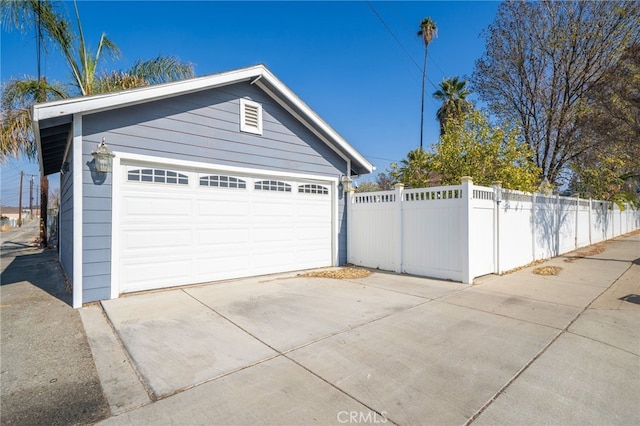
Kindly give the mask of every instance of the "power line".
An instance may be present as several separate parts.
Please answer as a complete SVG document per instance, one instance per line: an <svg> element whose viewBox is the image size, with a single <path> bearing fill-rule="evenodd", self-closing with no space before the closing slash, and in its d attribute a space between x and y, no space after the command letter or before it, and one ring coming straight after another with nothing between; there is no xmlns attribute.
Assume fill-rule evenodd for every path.
<svg viewBox="0 0 640 426"><path fill-rule="evenodd" d="M366 2L373 12L396 42L397 42L400 47L407 56L416 67L421 74L423 72L422 68L415 60L391 29L373 6L370 1ZM438 87L426 76L426 80L438 91Z"/></svg>
<svg viewBox="0 0 640 426"><path fill-rule="evenodd" d="M408 22L404 19L403 15L397 11L397 2L388 2L392 12L396 18L400 20L403 25L409 27L409 26ZM442 69L439 65L435 58L429 57L429 60L431 64L435 65L436 68L440 71L443 76L443 78L447 78L447 75Z"/></svg>
<svg viewBox="0 0 640 426"><path fill-rule="evenodd" d="M368 158L380 160L394 162L398 162L402 160L384 158L380 157L372 156L365 154L363 155L367 158Z"/></svg>

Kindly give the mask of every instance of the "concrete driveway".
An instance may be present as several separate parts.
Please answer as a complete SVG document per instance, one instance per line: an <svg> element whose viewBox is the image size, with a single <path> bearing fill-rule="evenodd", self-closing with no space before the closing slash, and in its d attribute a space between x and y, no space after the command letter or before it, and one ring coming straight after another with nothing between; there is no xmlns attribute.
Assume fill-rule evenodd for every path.
<svg viewBox="0 0 640 426"><path fill-rule="evenodd" d="M112 415L104 424L309 424L382 423L411 424L640 424L640 306L631 296L640 294L640 236L636 235L607 243L605 253L568 262L563 257L547 262L564 268L557 277L534 276L531 267L502 277L485 277L475 286L376 272L364 279L339 280L282 275L131 295L80 310Z"/></svg>

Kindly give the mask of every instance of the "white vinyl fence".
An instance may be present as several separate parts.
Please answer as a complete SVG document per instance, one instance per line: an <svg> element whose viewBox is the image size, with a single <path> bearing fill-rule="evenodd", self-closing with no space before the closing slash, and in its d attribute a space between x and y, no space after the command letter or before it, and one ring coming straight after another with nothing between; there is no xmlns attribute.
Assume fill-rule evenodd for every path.
<svg viewBox="0 0 640 426"><path fill-rule="evenodd" d="M365 193L350 193L348 201L348 261L355 265L469 283L476 277L492 273L500 273L530 263L535 260L548 258L627 233L640 228L640 212L628 207L622 212L615 203L504 190L499 187L475 186L470 178L463 178L462 185L412 189L404 189L402 185L397 185L395 190Z"/></svg>

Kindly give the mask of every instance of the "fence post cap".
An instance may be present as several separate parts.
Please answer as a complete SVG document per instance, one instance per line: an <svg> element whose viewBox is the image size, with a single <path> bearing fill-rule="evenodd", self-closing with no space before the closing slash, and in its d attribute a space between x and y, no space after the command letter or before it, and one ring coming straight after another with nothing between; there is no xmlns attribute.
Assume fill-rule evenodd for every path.
<svg viewBox="0 0 640 426"><path fill-rule="evenodd" d="M498 180L493 182L492 181L492 185L496 187L502 187L502 181Z"/></svg>
<svg viewBox="0 0 640 426"><path fill-rule="evenodd" d="M405 185L403 183L399 182L395 184L394 183L394 187L397 189L403 189Z"/></svg>
<svg viewBox="0 0 640 426"><path fill-rule="evenodd" d="M473 183L473 178L469 176L463 176L461 179L462 183Z"/></svg>

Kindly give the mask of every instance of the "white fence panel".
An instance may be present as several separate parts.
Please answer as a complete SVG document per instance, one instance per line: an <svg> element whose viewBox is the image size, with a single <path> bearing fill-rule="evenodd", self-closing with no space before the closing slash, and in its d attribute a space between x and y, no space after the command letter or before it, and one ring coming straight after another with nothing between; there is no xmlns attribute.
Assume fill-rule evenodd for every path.
<svg viewBox="0 0 640 426"><path fill-rule="evenodd" d="M590 245L590 221L591 223L590 214L590 200L578 200L577 204L576 227L576 247L582 247Z"/></svg>
<svg viewBox="0 0 640 426"><path fill-rule="evenodd" d="M535 249L534 247L535 260L546 259L554 256L557 252L557 226L556 197L551 197L540 194L535 194L535 210L533 214Z"/></svg>
<svg viewBox="0 0 640 426"><path fill-rule="evenodd" d="M401 237L398 230L399 219L395 201L396 194L393 190L383 192L356 194L352 196L352 203L347 207L351 210L351 216L348 222L348 238L349 262L355 265L394 271L399 270L396 253Z"/></svg>
<svg viewBox="0 0 640 426"><path fill-rule="evenodd" d="M493 273L495 270L494 257L495 259L494 247L495 231L494 233L496 211L495 213L494 192L493 188L477 186L473 186L472 195L470 202L470 213L469 217L470 225L470 230L469 243L471 246L469 250L469 258L472 277L476 277Z"/></svg>
<svg viewBox="0 0 640 426"><path fill-rule="evenodd" d="M591 243L594 244L603 241L605 238L605 232L607 225L607 211L603 206L603 202L593 201L591 203Z"/></svg>
<svg viewBox="0 0 640 426"><path fill-rule="evenodd" d="M475 186L470 179L463 178L463 185L404 190L400 184L395 191L350 194L348 206L348 261L356 265L464 282L470 282L476 277L494 272L499 273L528 264L535 260L545 259L627 233L640 228L640 210L628 208L622 211L614 203L539 194L530 194L493 188Z"/></svg>
<svg viewBox="0 0 640 426"><path fill-rule="evenodd" d="M513 269L524 264L528 264L534 260L535 241L533 237L533 195L515 191L504 191L502 201L498 208L498 215L497 220L499 228L497 251L496 255L499 255L499 268L501 271Z"/></svg>
<svg viewBox="0 0 640 426"><path fill-rule="evenodd" d="M402 271L412 274L430 276L436 278L462 280L462 253L461 234L462 190L460 186L454 187L440 187L424 189L412 189L404 191L402 206L403 239L402 250Z"/></svg>
<svg viewBox="0 0 640 426"><path fill-rule="evenodd" d="M557 199L556 206L558 218L557 239L557 249L553 256L565 253L576 249L576 210L577 208L575 199L564 197L558 197Z"/></svg>
<svg viewBox="0 0 640 426"><path fill-rule="evenodd" d="M623 223L622 218L623 212L622 212L617 204L613 204L614 226L614 232L615 236L621 235L624 233L622 227L623 226L622 221Z"/></svg>

